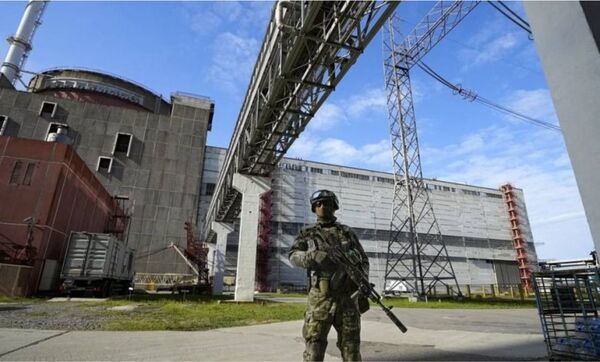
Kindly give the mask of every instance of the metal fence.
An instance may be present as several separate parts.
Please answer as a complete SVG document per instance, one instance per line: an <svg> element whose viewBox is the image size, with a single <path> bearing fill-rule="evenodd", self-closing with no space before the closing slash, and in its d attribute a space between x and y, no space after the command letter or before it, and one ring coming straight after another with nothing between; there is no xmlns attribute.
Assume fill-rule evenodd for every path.
<svg viewBox="0 0 600 362"><path fill-rule="evenodd" d="M549 357L552 360L600 360L600 319L598 311L600 280L600 269L595 264L576 269L570 268L565 269L544 270L533 274L533 283L536 294L538 309Z"/></svg>
<svg viewBox="0 0 600 362"><path fill-rule="evenodd" d="M463 284L459 286L461 294L466 298L481 299L504 299L525 300L534 297L534 293L529 291L520 284ZM437 286L433 288L430 297L438 297L454 296L458 294L455 290L454 286L437 285Z"/></svg>
<svg viewBox="0 0 600 362"><path fill-rule="evenodd" d="M30 266L8 264L0 263L0 295L15 296L27 296L30 292L29 277L32 267Z"/></svg>
<svg viewBox="0 0 600 362"><path fill-rule="evenodd" d="M134 279L134 285L136 289L144 289L148 291L167 290L172 288L177 285L184 283L196 284L198 280L197 276L190 274L164 273L136 273Z"/></svg>

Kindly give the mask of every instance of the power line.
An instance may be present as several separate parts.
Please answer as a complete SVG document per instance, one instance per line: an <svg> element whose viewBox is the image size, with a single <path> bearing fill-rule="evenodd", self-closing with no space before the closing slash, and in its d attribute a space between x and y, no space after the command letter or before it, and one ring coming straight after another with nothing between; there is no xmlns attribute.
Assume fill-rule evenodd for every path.
<svg viewBox="0 0 600 362"><path fill-rule="evenodd" d="M487 1L492 6L499 12L515 24L524 30L531 35L532 35L529 24L522 18L518 15L502 2L498 1L501 5L509 11L512 14L508 14L502 9L496 5L494 1Z"/></svg>
<svg viewBox="0 0 600 362"><path fill-rule="evenodd" d="M523 114L501 105L482 97L472 90L466 89L459 85L455 85L443 77L438 73L421 61L418 61L417 64L422 70L436 80L452 90L456 94L460 95L465 99L471 101L475 101L498 111L514 117L521 120L549 129L561 132L560 127L548 122L543 121Z"/></svg>
<svg viewBox="0 0 600 362"><path fill-rule="evenodd" d="M502 1L498 1L498 3L508 11L516 18L525 26L529 29L530 29L530 24L524 19L514 11Z"/></svg>

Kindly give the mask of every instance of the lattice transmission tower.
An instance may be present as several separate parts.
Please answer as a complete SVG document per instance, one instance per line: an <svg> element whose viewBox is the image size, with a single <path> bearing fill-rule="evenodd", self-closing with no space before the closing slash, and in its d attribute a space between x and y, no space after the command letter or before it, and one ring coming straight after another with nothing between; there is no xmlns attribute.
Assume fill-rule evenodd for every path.
<svg viewBox="0 0 600 362"><path fill-rule="evenodd" d="M409 72L412 66L434 46L470 12L478 2L470 4L461 1L449 2L440 1L434 7L406 39L399 46L399 20L394 13L384 28L384 66L386 93L394 172L394 193L391 220L391 236L388 244L385 274L384 292L391 292L399 282L403 282L413 294L422 297L434 293L436 285L442 284L453 294L460 296L461 292L429 197L428 190L423 180L412 94Z"/></svg>

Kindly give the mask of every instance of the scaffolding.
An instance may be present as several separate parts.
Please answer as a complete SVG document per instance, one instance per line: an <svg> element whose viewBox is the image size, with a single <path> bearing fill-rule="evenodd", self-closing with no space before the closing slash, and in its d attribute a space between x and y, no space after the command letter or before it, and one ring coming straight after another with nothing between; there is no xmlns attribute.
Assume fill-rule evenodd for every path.
<svg viewBox="0 0 600 362"><path fill-rule="evenodd" d="M268 291L269 257L270 259L270 240L269 235L271 231L272 207L272 190L270 190L260 195L260 204L259 211L260 213L258 231L257 264L256 280L257 282L257 291L262 292Z"/></svg>
<svg viewBox="0 0 600 362"><path fill-rule="evenodd" d="M509 219L511 226L513 243L516 253L516 258L519 271L519 277L524 288L528 291L532 291L531 276L531 271L527 254L525 241L524 241L522 229L520 224L512 185L508 183L500 187L502 192L507 206L507 210L509 214Z"/></svg>
<svg viewBox="0 0 600 362"><path fill-rule="evenodd" d="M192 223L189 221L185 223L184 229L186 230L187 241L187 245L183 256L197 266L196 269L198 276L198 286L210 286L208 263L208 248L207 244L199 240L196 236Z"/></svg>
<svg viewBox="0 0 600 362"><path fill-rule="evenodd" d="M112 211L110 217L107 219L104 232L115 235L120 240L127 241L127 233L131 215L131 211L129 201L130 200L128 196L113 196Z"/></svg>

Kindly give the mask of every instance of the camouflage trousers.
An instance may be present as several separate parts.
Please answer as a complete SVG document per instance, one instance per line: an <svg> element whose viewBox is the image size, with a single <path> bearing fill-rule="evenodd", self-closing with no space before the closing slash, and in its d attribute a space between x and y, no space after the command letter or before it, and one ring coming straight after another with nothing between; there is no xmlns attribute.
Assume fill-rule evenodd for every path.
<svg viewBox="0 0 600 362"><path fill-rule="evenodd" d="M360 314L354 302L347 295L337 296L330 296L322 294L318 289L313 288L309 293L308 300L308 305L305 314L303 329L302 333L305 340L305 351L303 357L303 361L323 361L327 345L327 337L332 325L337 332L337 346L341 352L343 361L361 361L360 348Z"/></svg>

